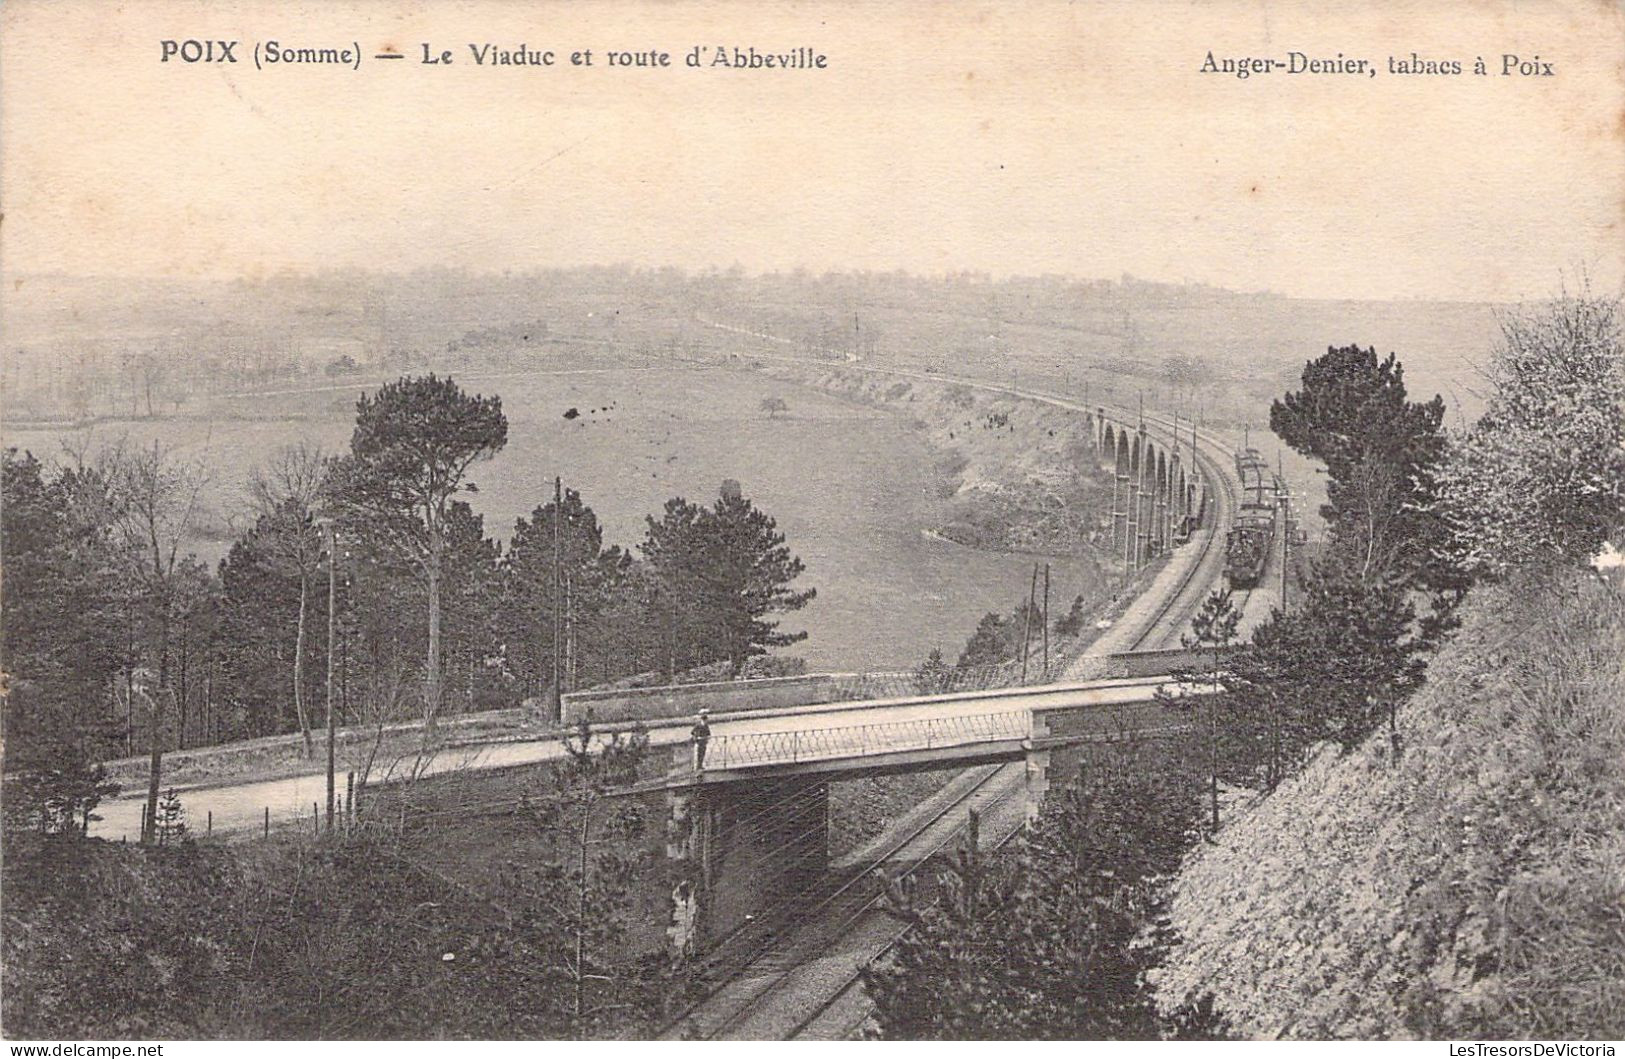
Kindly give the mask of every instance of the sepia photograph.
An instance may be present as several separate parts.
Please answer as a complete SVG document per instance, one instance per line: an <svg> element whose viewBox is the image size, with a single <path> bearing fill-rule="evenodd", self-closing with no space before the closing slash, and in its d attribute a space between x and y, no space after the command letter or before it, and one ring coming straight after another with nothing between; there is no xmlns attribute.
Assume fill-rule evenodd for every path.
<svg viewBox="0 0 1625 1059"><path fill-rule="evenodd" d="M218 0L4 0L0 20L0 1026L11 1056L185 1059L298 1040L330 1056L354 1042L640 1042L1041 1042L1427 1042L1437 1056L1615 1056L1625 1033L1625 8L1618 0L940 0Z"/></svg>

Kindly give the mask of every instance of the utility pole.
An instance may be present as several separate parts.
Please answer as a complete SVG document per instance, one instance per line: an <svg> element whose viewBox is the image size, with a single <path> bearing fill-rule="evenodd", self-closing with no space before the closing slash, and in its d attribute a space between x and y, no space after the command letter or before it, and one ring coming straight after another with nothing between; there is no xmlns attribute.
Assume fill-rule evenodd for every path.
<svg viewBox="0 0 1625 1059"><path fill-rule="evenodd" d="M563 613L561 605L562 565L561 537L563 512L562 507L562 481L560 476L555 476L555 489L552 614L553 620L552 652L553 656L552 675L552 719L555 724L562 722L562 647L561 638Z"/></svg>
<svg viewBox="0 0 1625 1059"><path fill-rule="evenodd" d="M1114 473L1113 483L1114 491L1110 519L1111 544L1114 555L1118 545L1118 518L1121 513L1119 507L1123 476L1119 473Z"/></svg>
<svg viewBox="0 0 1625 1059"><path fill-rule="evenodd" d="M1282 451L1278 445L1277 458L1277 478L1278 498L1281 511L1281 524L1282 554L1280 578L1281 586L1281 606L1283 613L1286 609L1287 601L1288 568L1291 530L1290 519L1290 496L1286 487Z"/></svg>
<svg viewBox="0 0 1625 1059"><path fill-rule="evenodd" d="M1283 612L1286 611L1291 529L1290 510L1290 498L1283 493L1280 501L1282 512L1282 552L1281 575L1281 605Z"/></svg>
<svg viewBox="0 0 1625 1059"><path fill-rule="evenodd" d="M1137 544L1139 528L1138 523L1139 491L1136 477L1131 474L1128 479L1128 498L1125 519L1125 565L1127 570L1131 575L1138 567L1138 559Z"/></svg>
<svg viewBox="0 0 1625 1059"><path fill-rule="evenodd" d="M1035 600L1038 574L1038 565L1035 561L1032 571L1028 604L1024 617L1021 656L1022 669L1021 674L1021 683L1025 686L1028 670L1028 659L1032 618L1036 604Z"/></svg>
<svg viewBox="0 0 1625 1059"><path fill-rule="evenodd" d="M1179 410L1175 409L1172 436L1173 448L1166 486L1169 500L1168 531L1170 547L1175 537L1174 524L1182 519L1184 506L1184 490L1179 480L1180 476L1178 472L1183 469L1181 454ZM1179 495L1175 496L1176 488Z"/></svg>
<svg viewBox="0 0 1625 1059"><path fill-rule="evenodd" d="M1046 562L1044 566L1044 582L1042 618L1043 622L1043 655L1044 677L1047 682L1050 668L1050 654L1049 633L1050 625L1049 612L1050 590L1050 564Z"/></svg>
<svg viewBox="0 0 1625 1059"><path fill-rule="evenodd" d="M1197 481L1201 480L1197 477L1197 460L1196 456L1197 428L1195 423L1191 424L1191 456L1192 480ZM1195 514L1195 512L1187 512L1190 514Z"/></svg>
<svg viewBox="0 0 1625 1059"><path fill-rule="evenodd" d="M328 540L329 576L326 701L327 742L326 777L326 825L329 832L334 829L335 802L335 753L336 733L335 710L336 579L336 527L329 518L326 522Z"/></svg>
<svg viewBox="0 0 1625 1059"><path fill-rule="evenodd" d="M575 588L572 574L566 573L564 582L566 617L565 648L565 670L571 691L576 688L576 673L578 664L574 608L575 596Z"/></svg>

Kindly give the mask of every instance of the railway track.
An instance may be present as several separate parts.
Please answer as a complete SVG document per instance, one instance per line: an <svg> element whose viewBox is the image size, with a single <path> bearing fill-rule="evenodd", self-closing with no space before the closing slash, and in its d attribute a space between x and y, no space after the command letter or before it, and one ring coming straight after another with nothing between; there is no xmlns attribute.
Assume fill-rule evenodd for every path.
<svg viewBox="0 0 1625 1059"><path fill-rule="evenodd" d="M916 872L960 837L964 824L949 818L961 810L985 810L1003 804L1017 788L1023 771L1018 763L978 768L972 782L914 826L833 891L819 897L811 904L794 910L799 928L772 938L709 985L705 997L684 1011L661 1035L666 1039L732 1039L781 1038L806 1017L795 1013L809 1005L826 1011L828 998L850 988L845 979L855 979L896 932L895 921L880 908L890 881ZM1017 832L1025 812L1016 812L1017 820L1002 840ZM900 863L905 865L899 876L888 876L885 869ZM881 944L865 944L864 936L879 933ZM833 974L837 984L832 992L827 979Z"/></svg>
<svg viewBox="0 0 1625 1059"><path fill-rule="evenodd" d="M892 928L880 947L867 953L853 970L840 980L835 990L798 1019L783 1038L787 1040L844 1040L857 1038L874 1008L859 990L864 971L889 954L911 930L910 925ZM1000 836L992 845L991 850L998 853L1020 833L1019 827Z"/></svg>
<svg viewBox="0 0 1625 1059"><path fill-rule="evenodd" d="M697 1035L714 1040L730 1035L783 1039L848 1039L860 1030L872 1009L860 988L863 970L892 950L909 930L876 910L881 892L857 902L853 910L839 909L833 917L833 927L806 951L768 949L759 955L768 971L764 984L753 984L717 1023L700 1027ZM1228 471L1229 446L1211 432L1195 429L1192 456L1213 500L1212 524L1203 530L1195 552L1173 585L1164 587L1150 614L1118 649L1147 650L1178 642L1182 629L1215 585L1223 583L1225 533L1233 521L1239 486ZM934 382L948 382L1012 396L1091 415L1097 408L1060 396L985 381L893 368L847 365L866 372ZM799 971L817 962L843 938L860 949L857 958L849 956L833 984L797 995L781 995ZM1168 438L1185 437L1170 416L1143 414L1143 421ZM889 860L932 825L964 803L956 799L881 860ZM787 340L699 318L702 324L786 345ZM954 838L957 828L909 869L915 872ZM996 768L980 777L967 796L985 788L1002 769ZM851 883L823 901L806 919L828 910ZM1234 593L1231 602L1244 613L1251 590ZM804 366L806 359L757 354L763 358ZM1019 823L996 841L1000 849L1020 831ZM754 960L731 975L729 982L741 981ZM867 941L853 936L869 917ZM815 967L804 976L814 981L829 969ZM772 1023L772 1032L744 1032L754 1020L759 1031ZM1125 422L1130 416L1126 410L1113 407L1108 409ZM880 868L878 863L856 878L868 877ZM777 1019L757 1017L762 1010L776 1013ZM727 983L701 1004L722 995Z"/></svg>

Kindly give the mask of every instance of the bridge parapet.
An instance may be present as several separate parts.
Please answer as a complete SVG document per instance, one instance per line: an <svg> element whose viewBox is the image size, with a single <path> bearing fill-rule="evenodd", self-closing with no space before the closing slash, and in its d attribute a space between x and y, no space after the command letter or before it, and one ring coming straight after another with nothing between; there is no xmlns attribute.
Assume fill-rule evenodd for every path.
<svg viewBox="0 0 1625 1059"><path fill-rule="evenodd" d="M1031 733L1032 711L1026 707L979 714L911 718L845 726L725 735L713 739L706 753L705 768L726 770L920 750L942 749L961 745L1027 738Z"/></svg>

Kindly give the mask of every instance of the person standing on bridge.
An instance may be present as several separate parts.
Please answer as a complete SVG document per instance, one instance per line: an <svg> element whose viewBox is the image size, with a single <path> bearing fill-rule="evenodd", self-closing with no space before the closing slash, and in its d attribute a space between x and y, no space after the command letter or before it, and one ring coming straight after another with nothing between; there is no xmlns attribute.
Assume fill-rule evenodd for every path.
<svg viewBox="0 0 1625 1059"><path fill-rule="evenodd" d="M702 707L698 712L697 719L691 733L694 745L694 760L696 772L702 771L706 751L711 731L708 721L708 710Z"/></svg>

